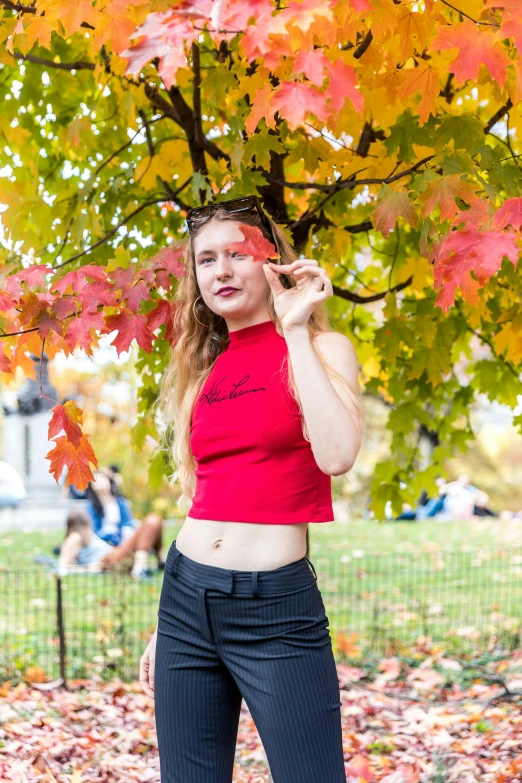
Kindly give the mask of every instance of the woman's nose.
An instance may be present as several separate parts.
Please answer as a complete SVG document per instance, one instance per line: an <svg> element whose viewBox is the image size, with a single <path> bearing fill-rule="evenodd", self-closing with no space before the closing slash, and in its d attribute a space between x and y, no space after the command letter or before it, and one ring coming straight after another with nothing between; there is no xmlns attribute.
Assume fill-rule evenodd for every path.
<svg viewBox="0 0 522 783"><path fill-rule="evenodd" d="M230 258L228 254L224 253L220 253L217 257L216 262L216 269L219 274L230 271L232 267Z"/></svg>

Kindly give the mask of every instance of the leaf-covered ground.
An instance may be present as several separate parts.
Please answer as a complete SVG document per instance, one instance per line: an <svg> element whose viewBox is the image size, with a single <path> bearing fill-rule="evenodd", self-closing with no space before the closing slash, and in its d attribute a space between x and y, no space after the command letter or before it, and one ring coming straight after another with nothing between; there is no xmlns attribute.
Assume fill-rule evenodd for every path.
<svg viewBox="0 0 522 783"><path fill-rule="evenodd" d="M439 655L414 663L386 657L369 669L338 663L338 674L341 691L343 738L347 783L519 783L522 779L522 696L522 649L508 658L491 662L480 671L456 659ZM152 699L143 694L139 683L81 681L69 682L70 692L48 684L22 682L13 688L6 681L0 690L0 780L21 783L120 783L134 781L155 783L160 780L158 753ZM268 777L266 757L251 715L243 701L238 735L234 783L266 783Z"/></svg>

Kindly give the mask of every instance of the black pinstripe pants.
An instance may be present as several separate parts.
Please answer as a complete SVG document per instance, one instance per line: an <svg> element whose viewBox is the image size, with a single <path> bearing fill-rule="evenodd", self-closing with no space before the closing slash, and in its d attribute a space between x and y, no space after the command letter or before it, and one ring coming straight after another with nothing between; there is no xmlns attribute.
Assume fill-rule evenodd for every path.
<svg viewBox="0 0 522 783"><path fill-rule="evenodd" d="M326 614L314 567L306 557L276 569L263 571L240 571L205 565L186 557L175 547L175 540L168 551L158 612L158 627L154 682L156 723L162 783L232 783L241 702L244 697L264 746L274 783L345 783L340 710L340 692Z"/></svg>

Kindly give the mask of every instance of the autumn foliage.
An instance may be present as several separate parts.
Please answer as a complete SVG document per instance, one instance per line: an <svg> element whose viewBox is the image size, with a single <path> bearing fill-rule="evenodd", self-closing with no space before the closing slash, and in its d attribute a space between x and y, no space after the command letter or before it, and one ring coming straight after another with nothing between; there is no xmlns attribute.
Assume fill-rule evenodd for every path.
<svg viewBox="0 0 522 783"><path fill-rule="evenodd" d="M111 334L119 354L135 341L140 350L140 368L147 380L139 407L142 419L154 434L150 411L156 390L154 379L176 337L171 327L173 298L183 267L184 216L189 206L256 193L302 254L318 258L331 277L335 294L330 303L336 326L354 339L366 392L391 405L392 456L377 467L373 481L373 509L379 513L389 497L397 508L431 483L442 461L472 436L467 415L475 391L515 407L520 390L522 329L518 256L522 247L522 180L518 147L521 133L522 65L522 0L427 0L411 3L394 0L154 0L38 0L30 5L0 1L0 98L2 105L0 198L5 235L0 282L0 371L10 377L17 367L31 374L30 354L93 351L101 334ZM56 405L50 431L57 444L49 456L55 477L68 464L68 480L84 487L97 460L81 427L81 411ZM436 443L431 466L413 479L419 428L432 433ZM463 388L453 370L462 353L468 357L469 387ZM482 345L488 353L476 358L469 345Z"/></svg>

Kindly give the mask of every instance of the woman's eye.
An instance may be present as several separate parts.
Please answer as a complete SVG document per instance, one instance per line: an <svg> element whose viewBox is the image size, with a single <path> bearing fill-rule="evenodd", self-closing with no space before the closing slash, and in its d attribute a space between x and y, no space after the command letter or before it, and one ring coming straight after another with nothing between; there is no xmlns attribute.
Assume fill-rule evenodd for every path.
<svg viewBox="0 0 522 783"><path fill-rule="evenodd" d="M240 254L236 252L234 252L230 255L233 257L241 258L245 258L247 256L244 254ZM204 258L201 260L201 264L204 265L206 264L206 261L210 261L215 259L212 257L206 257L208 258Z"/></svg>

